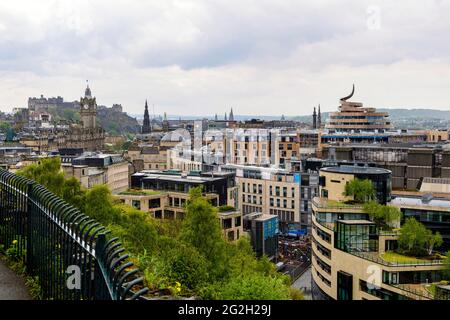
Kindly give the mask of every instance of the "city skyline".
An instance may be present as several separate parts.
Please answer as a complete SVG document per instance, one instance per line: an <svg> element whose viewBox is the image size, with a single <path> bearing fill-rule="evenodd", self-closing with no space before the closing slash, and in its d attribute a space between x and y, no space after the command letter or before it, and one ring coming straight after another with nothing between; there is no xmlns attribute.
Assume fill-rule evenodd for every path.
<svg viewBox="0 0 450 320"><path fill-rule="evenodd" d="M337 4L326 1L307 3L300 1L263 1L245 3L184 1L156 1L144 4L139 1L127 1L111 4L105 1L38 1L20 1L0 4L0 73L3 80L0 86L0 111L10 111L14 107L26 107L27 97L62 95L67 101L78 100L86 79L90 80L94 95L102 105L122 104L125 112L141 115L146 98L152 114L154 105L156 114L205 115L205 110L214 110L208 113L222 115L233 107L238 115L310 115L313 108L320 103L324 112L336 111L340 97L350 92L353 82L357 88L354 100L375 108L429 108L445 110L449 107L450 93L446 88L450 86L450 47L439 35L450 31L450 1L398 1L394 3L383 1L341 1Z"/></svg>

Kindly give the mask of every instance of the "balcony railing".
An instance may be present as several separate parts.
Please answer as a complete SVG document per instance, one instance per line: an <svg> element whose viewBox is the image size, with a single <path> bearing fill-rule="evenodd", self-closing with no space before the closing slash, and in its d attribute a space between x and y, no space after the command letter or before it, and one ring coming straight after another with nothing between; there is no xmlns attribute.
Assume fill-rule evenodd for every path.
<svg viewBox="0 0 450 320"><path fill-rule="evenodd" d="M348 253L373 262L386 266L396 267L413 266L439 266L444 264L444 260L420 260L412 261L414 260L408 261L388 261L384 259L379 256L378 252L362 252L352 251Z"/></svg>
<svg viewBox="0 0 450 320"><path fill-rule="evenodd" d="M362 210L364 205L360 204L353 204L337 201L329 200L322 198L316 197L312 199L312 203L318 208L327 209L345 209L358 210Z"/></svg>

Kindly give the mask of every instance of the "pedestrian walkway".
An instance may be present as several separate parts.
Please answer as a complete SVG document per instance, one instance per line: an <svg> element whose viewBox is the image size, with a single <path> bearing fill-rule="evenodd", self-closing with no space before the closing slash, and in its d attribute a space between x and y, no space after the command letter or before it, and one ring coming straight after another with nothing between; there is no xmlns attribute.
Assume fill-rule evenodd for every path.
<svg viewBox="0 0 450 320"><path fill-rule="evenodd" d="M305 295L305 300L311 300L311 267L309 267L309 269L303 273L301 277L295 281L292 285L293 288L299 289L303 291Z"/></svg>
<svg viewBox="0 0 450 320"><path fill-rule="evenodd" d="M25 285L24 280L8 268L2 260L0 260L0 300L30 300L31 298L28 291L27 287Z"/></svg>

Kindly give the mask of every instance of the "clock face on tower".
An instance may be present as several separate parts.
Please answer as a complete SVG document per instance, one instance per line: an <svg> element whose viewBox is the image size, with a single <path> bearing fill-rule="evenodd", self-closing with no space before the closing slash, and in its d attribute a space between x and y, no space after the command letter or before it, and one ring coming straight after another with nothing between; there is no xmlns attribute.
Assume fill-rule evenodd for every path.
<svg viewBox="0 0 450 320"><path fill-rule="evenodd" d="M89 105L87 104L86 104L83 106L85 110L89 109Z"/></svg>

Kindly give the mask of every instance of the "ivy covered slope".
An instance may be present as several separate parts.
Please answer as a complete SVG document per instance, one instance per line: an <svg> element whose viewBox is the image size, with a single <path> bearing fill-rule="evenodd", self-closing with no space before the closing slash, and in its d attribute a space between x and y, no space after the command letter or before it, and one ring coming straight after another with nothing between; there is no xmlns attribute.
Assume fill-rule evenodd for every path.
<svg viewBox="0 0 450 320"><path fill-rule="evenodd" d="M31 165L18 173L44 185L53 192L112 230L115 235L119 236L135 262L144 273L147 286L154 292L163 292L176 296L190 297L195 296L206 299L301 299L302 295L296 290L290 289L290 277L276 273L274 264L265 257L259 259L255 257L248 238L243 238L235 243L227 242L222 236L217 211L201 194L201 189L192 189L186 207L186 215L183 221L173 220L167 221L154 219L149 214L115 202L108 188L102 184L89 190L84 190L76 179L65 179L61 171L59 158L44 159L39 165Z"/></svg>

